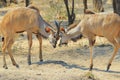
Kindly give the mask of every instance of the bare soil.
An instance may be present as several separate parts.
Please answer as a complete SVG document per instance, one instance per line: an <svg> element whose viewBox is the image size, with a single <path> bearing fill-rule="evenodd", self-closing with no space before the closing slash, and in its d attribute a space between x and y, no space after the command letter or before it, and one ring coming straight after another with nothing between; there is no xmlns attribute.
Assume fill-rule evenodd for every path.
<svg viewBox="0 0 120 80"><path fill-rule="evenodd" d="M94 49L94 68L92 72L89 72L89 66L90 62L89 55L89 49L87 45L87 40L85 39L80 40L76 43L70 42L68 46L58 47L54 49L50 44L48 41L43 39L43 57L44 61L43 62L39 62L39 56L38 58L39 52L39 44L35 37L33 37L32 56L32 65L28 65L27 62L28 44L27 39L25 34L24 37L21 37L17 38L14 44L13 49L13 54L16 61L19 64L20 68L16 68L16 67L12 65L11 61L9 56L7 54L6 57L7 61L8 69L6 69L2 68L3 64L3 58L1 52L0 53L0 80L120 80L120 50L119 52L116 56L113 62L109 72L106 72L106 67L109 60L112 55L113 47L109 44L106 42L105 46L97 43ZM102 41L102 39L98 38L99 40L96 42Z"/></svg>
<svg viewBox="0 0 120 80"><path fill-rule="evenodd" d="M43 62L39 62L39 44L35 37L33 37L32 56L32 65L28 65L27 62L28 48L28 44L27 39L25 34L24 37L18 37L15 42L12 49L13 51L13 55L17 63L19 64L20 68L16 68L16 67L12 65L10 58L8 54L6 56L7 61L8 69L4 69L3 66L3 57L1 51L0 54L0 80L120 80L120 51L119 51L114 60L109 71L110 72L106 72L106 67L110 58L112 55L113 47L107 41L107 40L99 38L98 37L96 45L94 48L94 55L93 53L94 59L94 68L92 72L89 72L89 68L90 62L89 54L88 41L85 39L80 40L77 42L76 43L70 42L68 46L66 46L58 47L54 49L47 40L43 40L43 57L44 61ZM44 0L34 0L32 1L36 1L32 3L36 3L35 5L40 7L40 11L42 15L43 17L44 15L45 21L48 17L48 15L50 15L54 16L53 13L53 11L47 7L49 3ZM76 6L78 5L78 7L76 7L80 9L75 9L78 14L76 14L78 20L79 16L79 13L83 13L83 5L79 5L82 4L83 4L82 1L83 0L76 0L81 2L77 3ZM1 20L3 16L9 9L14 8L12 7L8 7L6 8L0 9L0 14L2 17L0 17L0 21ZM111 4L104 4L106 13L107 12L112 12L112 8ZM92 4L91 0L89 0L89 2L88 6L92 9ZM0 42L0 47L2 44L2 42ZM52 14L49 14L50 10ZM44 3L45 5L42 4Z"/></svg>

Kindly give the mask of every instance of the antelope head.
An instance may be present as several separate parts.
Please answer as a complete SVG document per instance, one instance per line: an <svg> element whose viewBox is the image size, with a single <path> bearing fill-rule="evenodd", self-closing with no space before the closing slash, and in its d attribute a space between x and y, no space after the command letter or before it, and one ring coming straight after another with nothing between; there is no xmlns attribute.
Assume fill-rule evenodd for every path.
<svg viewBox="0 0 120 80"><path fill-rule="evenodd" d="M61 27L60 30L60 41L59 46L64 45L62 44L67 45L68 44L68 40L69 36L68 38L67 31L66 32L65 28Z"/></svg>
<svg viewBox="0 0 120 80"><path fill-rule="evenodd" d="M72 26L74 28L68 29L70 28L66 29L62 27L60 29L60 41L59 46L63 45L67 45L69 40L73 40L71 41L75 42L79 39L81 39L83 35L82 34L80 31L80 25L77 24Z"/></svg>
<svg viewBox="0 0 120 80"><path fill-rule="evenodd" d="M60 36L59 35L60 31L60 27L61 21L59 24L56 20L55 22L56 27L56 31L52 31L52 32L49 36L49 40L53 47L56 48L57 42L58 41ZM49 32L50 31L49 27L48 30L46 27L46 33L48 31Z"/></svg>

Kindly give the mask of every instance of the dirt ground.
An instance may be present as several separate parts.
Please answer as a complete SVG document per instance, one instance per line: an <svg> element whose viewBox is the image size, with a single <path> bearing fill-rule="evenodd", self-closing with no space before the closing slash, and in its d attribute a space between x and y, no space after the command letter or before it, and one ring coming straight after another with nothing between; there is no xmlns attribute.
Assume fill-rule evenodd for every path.
<svg viewBox="0 0 120 80"><path fill-rule="evenodd" d="M92 72L89 72L89 66L90 62L89 57L89 48L83 43L87 43L87 41L86 39L80 40L76 43L70 42L68 46L58 47L54 49L50 44L48 40L43 40L43 57L44 61L43 62L39 62L38 54L39 52L39 45L37 40L33 37L32 56L32 65L29 66L27 63L27 60L28 46L26 37L25 36L23 37L19 37L15 42L13 48L13 54L17 63L19 64L20 68L18 68L14 67L11 63L10 57L7 54L6 57L7 61L8 69L6 69L2 68L3 64L3 58L1 52L0 53L0 80L120 80L120 50L119 52L115 58L113 62L109 72L105 72L108 61L112 55L113 47L110 45L106 43L105 45L96 45L94 49L94 68ZM83 46L84 44L84 48Z"/></svg>
<svg viewBox="0 0 120 80"><path fill-rule="evenodd" d="M9 56L7 54L6 57L7 61L8 69L4 69L3 66L3 57L1 51L1 47L0 50L0 80L120 80L120 49L114 60L109 71L110 72L106 72L106 67L110 58L112 55L113 47L105 40L103 40L99 38L97 39L98 41L94 49L94 64L93 71L91 72L89 72L89 68L90 62L89 54L88 41L85 39L80 40L76 43L70 42L68 46L66 46L58 47L54 49L50 44L48 40L43 40L43 57L44 61L43 62L39 62L39 44L35 37L33 37L32 56L32 65L29 66L27 63L28 48L28 44L27 40L26 35L23 37L21 37L17 38L13 46L13 54L16 61L19 64L20 68L17 68L12 65L11 61ZM0 17L0 21L1 20L3 16L6 12L6 10L3 11L2 9L0 9L0 13L2 11L0 14L2 17ZM104 9L108 12L111 12L112 8L108 9ZM80 12L83 10L82 7L80 11L79 9ZM44 10L48 10L46 9L43 9L40 11ZM0 42L0 46L1 46L2 42ZM109 6L105 7L108 8L109 8ZM41 0L43 1L45 0ZM81 1L83 0L79 0Z"/></svg>

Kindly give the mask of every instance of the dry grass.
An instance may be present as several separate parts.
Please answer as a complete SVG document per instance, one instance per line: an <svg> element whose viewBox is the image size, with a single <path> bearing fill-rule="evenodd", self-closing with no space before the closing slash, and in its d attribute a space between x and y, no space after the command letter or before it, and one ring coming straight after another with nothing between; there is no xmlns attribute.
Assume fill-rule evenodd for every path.
<svg viewBox="0 0 120 80"><path fill-rule="evenodd" d="M56 18L56 16L59 12L60 16L65 17L66 21L67 19L67 14L65 6L63 1L59 0L54 0L53 4L51 4L49 3L53 0L46 0L48 1L44 0L31 0L32 5L34 5L39 8L41 14L44 18L44 19L48 21L53 20L57 19ZM80 20L80 14L83 14L83 4L82 0L75 0L75 8L76 20ZM23 7L26 5L23 3L19 3L18 5L12 4L10 6L3 8L0 9L1 10L9 10L10 8ZM106 12L112 12L113 8L112 10L112 4L107 4L105 0L104 1L104 5L103 3L105 11ZM93 10L93 6L91 5L93 5L91 0L88 0L88 8L92 10ZM70 1L69 3L70 7L71 9L71 0Z"/></svg>

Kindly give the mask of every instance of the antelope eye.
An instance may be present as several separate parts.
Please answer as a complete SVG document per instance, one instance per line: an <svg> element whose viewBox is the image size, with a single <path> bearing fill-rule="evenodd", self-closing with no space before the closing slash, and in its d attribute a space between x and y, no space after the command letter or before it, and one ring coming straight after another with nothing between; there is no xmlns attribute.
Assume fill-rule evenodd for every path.
<svg viewBox="0 0 120 80"><path fill-rule="evenodd" d="M55 38L58 40L59 40L59 37Z"/></svg>
<svg viewBox="0 0 120 80"><path fill-rule="evenodd" d="M54 39L56 37L54 34Z"/></svg>

